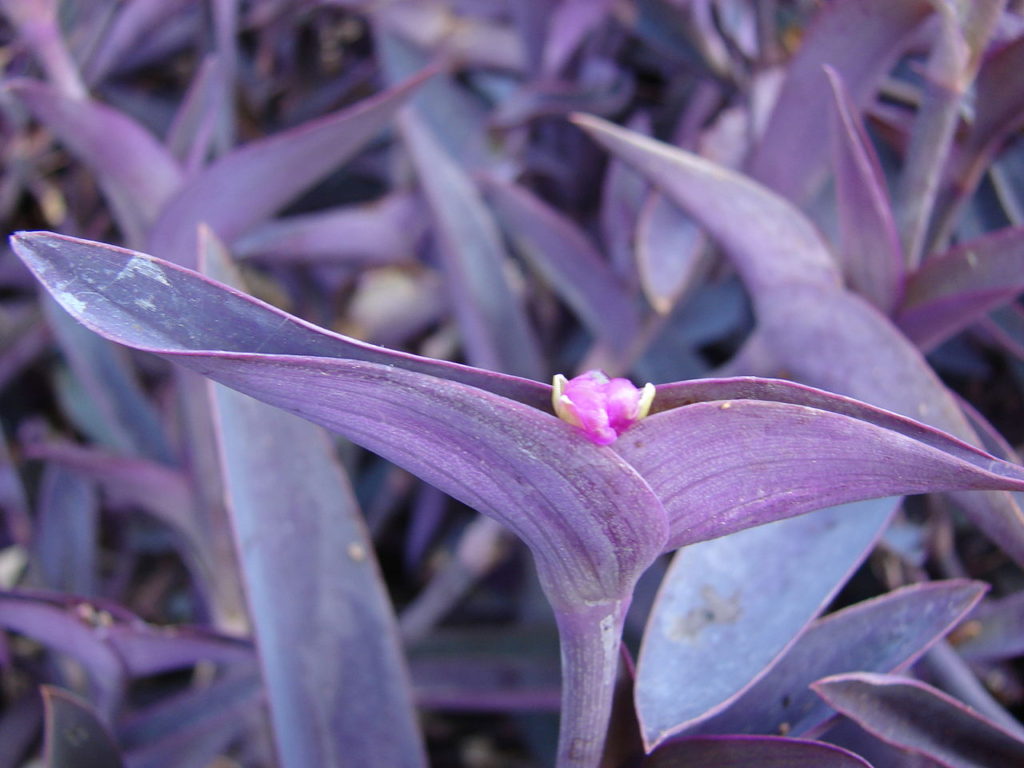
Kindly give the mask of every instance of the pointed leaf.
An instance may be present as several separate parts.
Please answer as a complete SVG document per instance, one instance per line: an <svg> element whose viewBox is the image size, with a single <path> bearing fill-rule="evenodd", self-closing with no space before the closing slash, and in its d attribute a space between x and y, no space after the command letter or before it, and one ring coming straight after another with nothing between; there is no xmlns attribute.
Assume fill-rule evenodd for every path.
<svg viewBox="0 0 1024 768"><path fill-rule="evenodd" d="M669 547L677 547L833 505L868 498L943 490L978 489L1016 490L1024 486L1024 471L939 433L922 440L834 413L800 405L740 400L702 402L652 415L632 427L614 448L638 470L665 506L670 524ZM679 472L678 456L687 456L687 471Z"/></svg>
<svg viewBox="0 0 1024 768"><path fill-rule="evenodd" d="M36 594L25 592L1 592L0 597L0 627L31 637L53 651L66 654L80 662L86 671L95 691L96 706L106 715L112 714L122 694L126 675L124 662L105 640L105 628L98 623L107 619L89 602L68 598L64 599L44 593Z"/></svg>
<svg viewBox="0 0 1024 768"><path fill-rule="evenodd" d="M538 345L528 321L522 300L508 280L505 250L496 224L472 181L441 145L417 112L407 111L399 118L402 135L416 169L418 179L432 211L440 241L442 261L467 356L472 365L539 379L543 370Z"/></svg>
<svg viewBox="0 0 1024 768"><path fill-rule="evenodd" d="M788 66L785 81L750 166L752 176L795 202L803 202L812 194L821 178L827 156L828 136L818 120L808 119L808 105L824 106L829 100L829 84L821 68L827 64L837 72L849 89L854 107L864 107L909 40L910 34L934 8L929 0L847 0L824 5L807 29L798 52Z"/></svg>
<svg viewBox="0 0 1024 768"><path fill-rule="evenodd" d="M63 237L22 235L15 246L76 317L112 340L167 356L211 378L343 434L511 528L533 549L548 594L556 605L566 598L603 600L627 595L635 580L663 547L665 531L661 505L634 470L613 451L587 443L572 427L546 412L465 384L394 367L422 360L313 330L301 321L171 264L141 254ZM380 361L294 356L333 349ZM424 361L424 368L459 376L467 369ZM492 381L491 375L476 371L470 378L483 383ZM494 375L497 387L517 381ZM277 321L266 323L268 309Z"/></svg>
<svg viewBox="0 0 1024 768"><path fill-rule="evenodd" d="M326 211L277 219L254 229L234 244L232 251L236 256L268 260L337 262L347 260L375 264L409 260L414 256L416 247L426 228L426 214L420 201L409 193L397 192L384 198L368 203L334 208Z"/></svg>
<svg viewBox="0 0 1024 768"><path fill-rule="evenodd" d="M917 752L950 768L984 768L1024 764L1024 743L994 724L940 691L919 681L887 675L856 673L829 677L815 683L813 687L829 704L887 743Z"/></svg>
<svg viewBox="0 0 1024 768"><path fill-rule="evenodd" d="M87 596L96 593L98 574L99 505L95 487L85 476L54 464L47 464L43 474L33 550L33 564L38 570L38 584L47 588Z"/></svg>
<svg viewBox="0 0 1024 768"><path fill-rule="evenodd" d="M768 289L787 284L839 285L838 271L828 247L812 223L786 200L751 179L690 153L591 116L575 115L572 121L617 157L632 165L699 222L727 251L755 297Z"/></svg>
<svg viewBox="0 0 1024 768"><path fill-rule="evenodd" d="M899 240L879 160L842 81L833 69L825 67L833 93L832 141L840 231L842 264L851 287L887 314L894 308L902 286L903 264Z"/></svg>
<svg viewBox="0 0 1024 768"><path fill-rule="evenodd" d="M419 85L433 74L428 71L398 86L341 111L249 144L226 155L181 186L163 209L149 234L148 242L153 252L173 262L194 266L197 250L196 232L199 223L205 223L228 243L284 206L302 192L312 186L361 149L388 124L397 109Z"/></svg>
<svg viewBox="0 0 1024 768"><path fill-rule="evenodd" d="M97 322L118 327L131 339L128 345L198 347L228 351L261 351L270 353L351 358L398 366L474 386L546 410L550 403L550 388L540 383L382 348L323 330L269 305L208 280L196 273L133 251L52 233L37 233L16 237L14 247L45 282L62 297L63 305L80 322L95 330ZM173 320L178 317L193 317L196 328L185 328ZM79 298L74 283L86 288L86 294Z"/></svg>
<svg viewBox="0 0 1024 768"><path fill-rule="evenodd" d="M636 702L645 742L649 749L676 733L689 729L716 714L740 697L740 704L796 637L823 608L871 550L896 507L892 500L877 500L828 509L685 547L678 553L664 579L646 629L638 663Z"/></svg>
<svg viewBox="0 0 1024 768"><path fill-rule="evenodd" d="M856 755L838 747L823 743L771 736L707 736L684 738L667 743L642 762L643 768L770 768L872 768L868 763Z"/></svg>
<svg viewBox="0 0 1024 768"><path fill-rule="evenodd" d="M997 231L959 245L946 253L932 257L908 279L904 300L896 321L912 340L924 349L929 350L961 331L993 309L1009 302L1024 290L1024 229L1015 227Z"/></svg>
<svg viewBox="0 0 1024 768"><path fill-rule="evenodd" d="M682 295L695 284L703 272L706 239L696 223L663 195L659 193L650 195L640 212L636 234L636 257L641 286L652 307L660 314L667 314Z"/></svg>
<svg viewBox="0 0 1024 768"><path fill-rule="evenodd" d="M980 583L962 579L909 586L838 611L812 624L773 668L721 714L702 723L699 731L707 733L777 733L781 729L794 736L811 735L832 713L808 687L816 680L829 675L852 671L888 672L908 666L951 629L980 598L986 587Z"/></svg>
<svg viewBox="0 0 1024 768"><path fill-rule="evenodd" d="M42 83L18 81L9 86L26 105L93 174L109 199L125 238L129 243L141 245L148 230L182 181L182 173L176 161L147 129L119 111L91 100L71 98Z"/></svg>
<svg viewBox="0 0 1024 768"><path fill-rule="evenodd" d="M485 186L499 221L522 255L573 309L596 337L609 345L614 352L622 354L635 339L639 326L639 314L625 286L613 272L609 264L581 230L576 225L522 187L490 178Z"/></svg>
<svg viewBox="0 0 1024 768"><path fill-rule="evenodd" d="M391 766L422 766L427 764L412 705L412 696L391 606L357 502L326 434L315 425L216 384L211 394L225 482L225 491L257 643L278 752L284 767L366 765L379 761ZM201 238L208 273L238 282L227 253L210 236ZM309 657L319 660L315 668L308 664ZM284 514L289 525L279 525Z"/></svg>
<svg viewBox="0 0 1024 768"><path fill-rule="evenodd" d="M42 686L45 711L44 755L43 762L46 768L122 768L124 763L110 732L88 702L69 692L52 686Z"/></svg>

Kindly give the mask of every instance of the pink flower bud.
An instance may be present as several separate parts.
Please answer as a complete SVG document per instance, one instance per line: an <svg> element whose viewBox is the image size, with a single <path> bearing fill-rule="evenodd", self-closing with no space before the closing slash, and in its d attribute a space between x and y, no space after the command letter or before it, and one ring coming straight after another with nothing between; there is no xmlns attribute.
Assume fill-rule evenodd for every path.
<svg viewBox="0 0 1024 768"><path fill-rule="evenodd" d="M655 392L654 384L648 383L640 390L625 378L610 379L600 371L589 371L570 380L561 374L555 375L553 383L553 406L556 414L563 420L580 429L591 442L600 445L609 445L634 423L648 415Z"/></svg>

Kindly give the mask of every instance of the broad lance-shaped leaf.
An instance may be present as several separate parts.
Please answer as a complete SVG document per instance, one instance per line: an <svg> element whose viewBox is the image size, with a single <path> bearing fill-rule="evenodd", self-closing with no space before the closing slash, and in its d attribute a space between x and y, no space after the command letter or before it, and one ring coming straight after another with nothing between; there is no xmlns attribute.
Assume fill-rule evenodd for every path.
<svg viewBox="0 0 1024 768"><path fill-rule="evenodd" d="M177 188L172 198L161 208L159 217L148 234L148 244L155 254L178 263L194 266L197 252L197 226L204 222L223 240L229 243L277 211L361 149L388 124L395 112L414 90L434 73L429 70L396 87L335 113L246 145L226 155Z"/></svg>
<svg viewBox="0 0 1024 768"><path fill-rule="evenodd" d="M853 673L824 678L813 684L813 688L830 705L885 742L923 755L949 768L989 768L993 766L1015 766L1024 764L1024 742L944 693L920 681L896 676L865 673Z"/></svg>
<svg viewBox="0 0 1024 768"><path fill-rule="evenodd" d="M491 384L522 393L536 390L489 372L445 365L358 344L314 328L181 267L131 251L50 234L21 234L14 238L14 249L74 317L114 340L167 357L223 383L335 430L508 526L531 547L546 594L556 610L566 661L560 766L591 766L600 754L622 618L637 578L666 546L668 519L653 486L660 487L672 511L673 546L816 509L815 494L825 485L822 503L948 487L1024 488L1024 470L991 457L927 427L862 404L782 382L698 382L712 400L656 413L634 425L614 446L640 464L647 479L613 449L592 444L543 406L536 408L487 390ZM719 395L758 385L784 392L791 402L721 399ZM379 362L286 353L303 345L374 357ZM668 461L692 447L734 483L718 481L700 461ZM687 386L672 385L662 407L681 405ZM748 459L781 451L783 468L754 461L749 472ZM482 388L448 379L445 375L476 380ZM832 410L797 404L803 396ZM671 479L672 470L693 483ZM791 485L793 504L784 503Z"/></svg>
<svg viewBox="0 0 1024 768"><path fill-rule="evenodd" d="M425 766L423 747L415 721L408 678L402 659L395 622L369 538L349 484L323 429L222 386L211 385L214 417L238 557L241 564L280 758L285 767L387 764L393 766ZM201 239L207 273L238 283L228 255L208 232Z"/></svg>
<svg viewBox="0 0 1024 768"><path fill-rule="evenodd" d="M956 401L918 351L889 320L861 297L842 288L824 242L811 222L790 202L750 179L678 149L592 117L580 116L575 119L591 136L660 185L664 193L689 212L727 250L753 297L761 342L787 376L835 392L845 394L926 421L969 442L980 441ZM1018 562L1024 563L1024 516L1009 494L958 494L956 498L974 523ZM736 227L737 216L745 225Z"/></svg>

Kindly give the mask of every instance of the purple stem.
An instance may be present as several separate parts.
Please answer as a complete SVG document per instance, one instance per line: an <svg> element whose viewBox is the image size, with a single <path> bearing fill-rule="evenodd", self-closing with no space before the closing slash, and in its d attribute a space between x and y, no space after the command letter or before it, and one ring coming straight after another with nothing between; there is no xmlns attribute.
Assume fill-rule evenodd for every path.
<svg viewBox="0 0 1024 768"><path fill-rule="evenodd" d="M596 768L601 761L612 705L624 618L629 605L629 597L580 606L555 607L561 645L562 685L561 720L556 768Z"/></svg>

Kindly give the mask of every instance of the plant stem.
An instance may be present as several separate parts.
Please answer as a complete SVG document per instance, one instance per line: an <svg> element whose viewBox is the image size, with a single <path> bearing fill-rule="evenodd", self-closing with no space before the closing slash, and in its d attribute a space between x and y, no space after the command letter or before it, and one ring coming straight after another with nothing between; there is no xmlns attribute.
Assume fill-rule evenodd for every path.
<svg viewBox="0 0 1024 768"><path fill-rule="evenodd" d="M624 619L629 603L628 599L555 610L560 634L563 684L557 768L595 768L600 764L610 716Z"/></svg>

